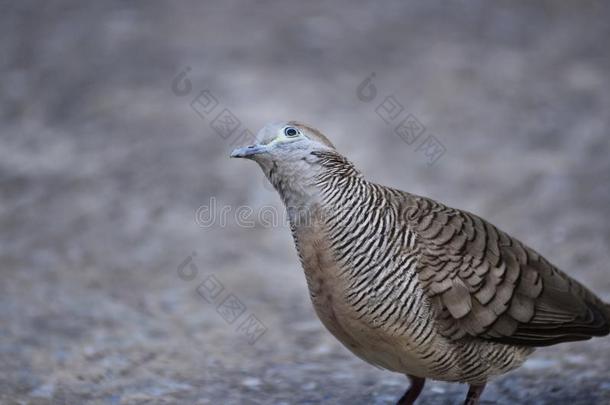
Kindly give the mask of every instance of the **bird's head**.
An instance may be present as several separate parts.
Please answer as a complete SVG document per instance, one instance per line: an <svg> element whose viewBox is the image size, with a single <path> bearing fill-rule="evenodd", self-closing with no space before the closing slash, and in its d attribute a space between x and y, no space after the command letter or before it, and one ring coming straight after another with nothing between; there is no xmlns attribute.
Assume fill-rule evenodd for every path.
<svg viewBox="0 0 610 405"><path fill-rule="evenodd" d="M287 121L268 124L259 131L256 144L235 149L230 156L236 158L246 158L257 162L271 183L279 193L286 205L292 207L302 207L314 201L319 195L320 180L334 174L342 176L360 176L360 174L348 160L337 152L331 142L319 131L307 125L294 121Z"/></svg>
<svg viewBox="0 0 610 405"><path fill-rule="evenodd" d="M335 149L332 143L319 131L302 123L291 121L268 124L259 131L256 144L235 149L230 156L236 158L244 158L256 161L262 169L268 179L280 194L286 204L301 204L317 193L316 187L318 175L328 170L324 156L336 156L341 160L345 160Z"/></svg>
<svg viewBox="0 0 610 405"><path fill-rule="evenodd" d="M248 146L235 149L231 154L231 157L238 158L244 158L254 160L265 169L267 166L282 165L308 160L312 152L321 151L334 151L335 149L331 142L321 133L317 130L306 125L295 121L290 121L286 122L281 122L271 123L262 128L257 135L258 143Z"/></svg>

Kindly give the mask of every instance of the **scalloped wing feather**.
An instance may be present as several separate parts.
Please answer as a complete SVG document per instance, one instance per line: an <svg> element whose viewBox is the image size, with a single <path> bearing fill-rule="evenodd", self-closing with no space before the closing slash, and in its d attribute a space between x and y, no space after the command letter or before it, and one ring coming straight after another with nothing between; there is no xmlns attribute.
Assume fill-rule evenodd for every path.
<svg viewBox="0 0 610 405"><path fill-rule="evenodd" d="M610 333L610 313L608 306L582 285L559 270L534 251L474 214L444 206L429 199L408 194L405 206L405 215L416 234L421 256L417 268L419 280L434 304L441 333L453 339L459 339L468 335L485 339L526 346L542 346L566 341L579 340Z"/></svg>

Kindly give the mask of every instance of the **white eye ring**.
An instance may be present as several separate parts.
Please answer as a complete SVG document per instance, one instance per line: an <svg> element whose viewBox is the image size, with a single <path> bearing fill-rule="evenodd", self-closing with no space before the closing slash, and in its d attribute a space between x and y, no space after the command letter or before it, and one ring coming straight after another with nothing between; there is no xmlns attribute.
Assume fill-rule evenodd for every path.
<svg viewBox="0 0 610 405"><path fill-rule="evenodd" d="M284 130L284 135L287 137L294 137L300 134L300 131L297 129L293 127L286 127Z"/></svg>

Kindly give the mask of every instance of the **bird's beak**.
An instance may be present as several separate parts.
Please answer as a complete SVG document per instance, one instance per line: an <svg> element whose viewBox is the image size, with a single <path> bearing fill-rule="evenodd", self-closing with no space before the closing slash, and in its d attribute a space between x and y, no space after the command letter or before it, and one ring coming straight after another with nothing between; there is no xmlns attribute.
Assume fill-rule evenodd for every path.
<svg viewBox="0 0 610 405"><path fill-rule="evenodd" d="M258 145L252 145L245 147L237 148L232 151L230 157L233 158L250 158L255 155L267 152L268 150L268 145L256 144Z"/></svg>

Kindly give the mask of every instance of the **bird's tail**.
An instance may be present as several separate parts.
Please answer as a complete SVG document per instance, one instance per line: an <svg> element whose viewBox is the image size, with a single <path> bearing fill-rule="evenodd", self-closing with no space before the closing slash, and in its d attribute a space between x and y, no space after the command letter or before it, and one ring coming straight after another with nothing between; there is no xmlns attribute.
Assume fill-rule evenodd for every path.
<svg viewBox="0 0 610 405"><path fill-rule="evenodd" d="M610 334L610 304L607 303L603 301L601 301L601 310L606 320L606 324L608 329L608 331L606 335Z"/></svg>
<svg viewBox="0 0 610 405"><path fill-rule="evenodd" d="M600 305L598 306L602 315L606 320L605 325L606 323L606 333L605 333L600 336L606 336L610 334L610 304L609 304L604 301L600 300Z"/></svg>

